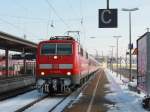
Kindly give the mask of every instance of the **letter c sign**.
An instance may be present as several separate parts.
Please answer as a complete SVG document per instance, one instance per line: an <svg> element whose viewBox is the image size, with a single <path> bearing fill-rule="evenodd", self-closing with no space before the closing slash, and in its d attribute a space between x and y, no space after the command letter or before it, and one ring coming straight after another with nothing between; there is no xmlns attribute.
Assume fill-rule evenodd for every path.
<svg viewBox="0 0 150 112"><path fill-rule="evenodd" d="M118 22L117 17L117 9L99 9L99 28L113 28L117 27L117 20Z"/></svg>

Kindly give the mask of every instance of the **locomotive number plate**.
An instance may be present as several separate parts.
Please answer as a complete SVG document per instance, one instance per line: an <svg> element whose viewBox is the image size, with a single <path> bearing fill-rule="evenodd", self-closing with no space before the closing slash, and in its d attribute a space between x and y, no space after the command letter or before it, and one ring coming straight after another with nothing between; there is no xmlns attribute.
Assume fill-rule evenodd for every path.
<svg viewBox="0 0 150 112"><path fill-rule="evenodd" d="M53 69L59 69L59 64L53 64Z"/></svg>

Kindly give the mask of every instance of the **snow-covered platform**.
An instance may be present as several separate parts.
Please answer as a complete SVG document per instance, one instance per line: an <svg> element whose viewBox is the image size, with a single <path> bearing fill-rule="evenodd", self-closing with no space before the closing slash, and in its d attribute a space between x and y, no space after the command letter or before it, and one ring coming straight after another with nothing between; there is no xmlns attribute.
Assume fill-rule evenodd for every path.
<svg viewBox="0 0 150 112"><path fill-rule="evenodd" d="M110 70L106 69L106 71L105 69L106 75L109 81L109 84L105 85L111 92L108 93L105 97L109 100L115 102L115 105L107 105L109 108L109 112L147 112L144 108L143 110L142 103L142 99L144 98L145 94L139 94L136 92L132 91L128 89L128 84L134 86L136 86L136 82L127 82L126 84L122 81L126 80L126 81L128 80L123 77L121 77L121 80L119 76L117 78L116 73L112 73Z"/></svg>

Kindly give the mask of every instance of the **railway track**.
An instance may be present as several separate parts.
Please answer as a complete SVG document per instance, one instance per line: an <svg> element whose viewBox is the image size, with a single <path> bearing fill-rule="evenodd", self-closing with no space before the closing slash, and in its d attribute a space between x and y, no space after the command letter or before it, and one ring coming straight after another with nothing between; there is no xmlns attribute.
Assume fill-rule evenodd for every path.
<svg viewBox="0 0 150 112"><path fill-rule="evenodd" d="M53 108L48 111L51 112L63 112L65 108L73 103L76 98L77 98L84 88L86 88L89 83L90 83L92 79L94 79L96 73L98 73L98 70L88 81L75 91L67 97L65 98L60 102L59 103L58 105L57 105Z"/></svg>
<svg viewBox="0 0 150 112"><path fill-rule="evenodd" d="M16 110L15 112L20 112L27 111L27 112L31 110L34 110L34 105L37 110L36 104L37 105L43 101L44 102L46 102L46 100L49 100L49 103L52 104L55 98L57 101L55 104L56 105L53 105L50 109L46 109L49 111L47 112L58 112L59 109L59 111L65 109L61 107L65 107L72 101L77 97L80 92L80 90L78 89L72 93L67 95L64 97L64 94L62 98L62 95L54 97L50 97L49 95L44 96L26 105ZM40 106L39 108L41 108Z"/></svg>
<svg viewBox="0 0 150 112"><path fill-rule="evenodd" d="M26 105L16 110L15 112L21 112L25 110L38 102L42 101L43 100L49 96L47 95L45 96L44 96Z"/></svg>
<svg viewBox="0 0 150 112"><path fill-rule="evenodd" d="M27 104L24 106L16 110L15 112L21 112L23 111L28 112L35 111L35 112L40 110L41 111L46 112L44 111L49 112L58 112L62 111L69 105L74 101L81 92L83 88L85 88L90 81L91 80L93 79L94 76L93 74L93 77L91 77L89 81L79 88L77 89L73 92L65 96L63 95L50 97L49 95L44 96L28 104Z"/></svg>
<svg viewBox="0 0 150 112"><path fill-rule="evenodd" d="M15 112L23 112L23 111L28 111L28 109L30 109L30 106L32 108L32 106L33 106L43 101L44 102L44 100L49 100L50 102L53 103L53 100L51 101L51 99L54 99L54 97L50 97L49 95L44 96L16 110ZM59 97L56 97L57 99L59 99L59 97L60 97L60 100L58 100L58 102L56 103L57 104L50 108L49 112L53 111L58 108L59 106L62 105L62 103L64 103L64 101L68 100L67 103L69 103L71 101L67 99L70 98L70 94L65 97L63 97L63 98L59 96ZM71 96L72 96L72 93ZM57 111L58 112L58 111Z"/></svg>
<svg viewBox="0 0 150 112"><path fill-rule="evenodd" d="M66 97L62 100L56 105L47 112L61 112L69 105L75 100L80 93L81 92L81 88L78 89L67 97Z"/></svg>

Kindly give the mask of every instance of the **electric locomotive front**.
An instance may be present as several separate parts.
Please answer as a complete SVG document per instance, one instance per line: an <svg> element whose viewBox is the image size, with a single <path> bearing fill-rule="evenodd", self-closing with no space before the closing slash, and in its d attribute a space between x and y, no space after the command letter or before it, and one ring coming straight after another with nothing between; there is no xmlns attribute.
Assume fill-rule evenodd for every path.
<svg viewBox="0 0 150 112"><path fill-rule="evenodd" d="M73 38L69 37L64 37L60 36L62 37L54 37L47 41L40 42L38 46L37 61L36 65L37 65L36 69L37 75L37 85L38 89L44 92L50 93L51 92L64 92L64 91L69 89L73 82L72 74L74 74L74 70L73 68L75 59L75 55L74 55L76 51L75 50L76 42Z"/></svg>

